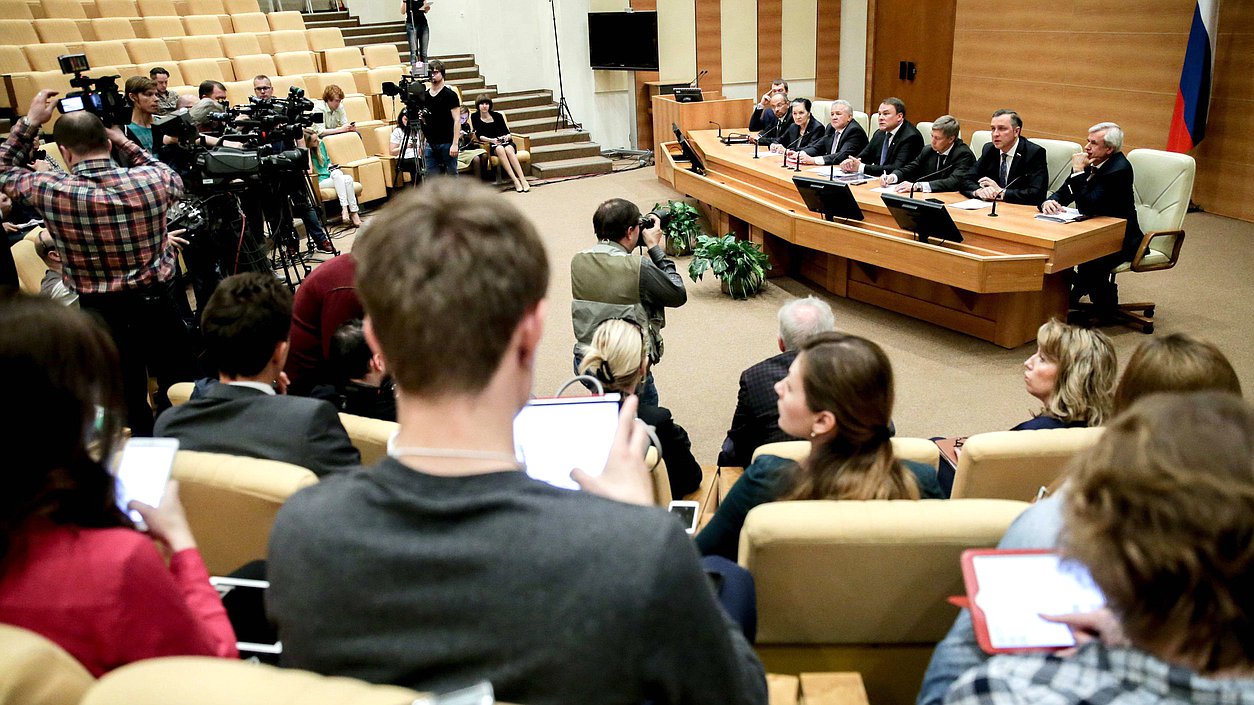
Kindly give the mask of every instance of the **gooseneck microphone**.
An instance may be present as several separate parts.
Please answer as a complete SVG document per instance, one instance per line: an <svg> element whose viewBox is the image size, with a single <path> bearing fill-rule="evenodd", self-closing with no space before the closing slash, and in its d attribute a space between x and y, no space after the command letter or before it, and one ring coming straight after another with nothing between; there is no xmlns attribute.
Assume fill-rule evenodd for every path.
<svg viewBox="0 0 1254 705"><path fill-rule="evenodd" d="M718 128L718 132L717 137L721 140L723 137L721 133L721 126L719 123L712 121L708 121L708 124L714 125Z"/></svg>
<svg viewBox="0 0 1254 705"><path fill-rule="evenodd" d="M797 140L794 141L791 146L786 146L784 158L782 166L785 168L789 168L789 165L787 163L787 152L792 149L799 145L801 141L804 137L805 134L799 133ZM797 169L799 172L799 159L797 159L798 165Z"/></svg>
<svg viewBox="0 0 1254 705"><path fill-rule="evenodd" d="M699 82L700 78L708 74L708 70L699 70L695 78L690 83L691 86L699 88Z"/></svg>
<svg viewBox="0 0 1254 705"><path fill-rule="evenodd" d="M760 131L754 142L754 159L759 159L758 151L758 147L762 139L764 134L778 132L778 128L783 124L781 120L777 118L776 122L773 127L766 131ZM774 136L772 133L772 139Z"/></svg>
<svg viewBox="0 0 1254 705"><path fill-rule="evenodd" d="M1002 188L998 196L1002 196L1006 191L1026 174L1021 174L1018 176L1011 180L1006 186ZM988 217L999 217L996 211L997 207L998 198L994 198L991 211L988 215Z"/></svg>
<svg viewBox="0 0 1254 705"><path fill-rule="evenodd" d="M924 181L949 170L956 166L956 163L952 163L938 170L912 181L909 196L913 200L915 188L919 182Z"/></svg>

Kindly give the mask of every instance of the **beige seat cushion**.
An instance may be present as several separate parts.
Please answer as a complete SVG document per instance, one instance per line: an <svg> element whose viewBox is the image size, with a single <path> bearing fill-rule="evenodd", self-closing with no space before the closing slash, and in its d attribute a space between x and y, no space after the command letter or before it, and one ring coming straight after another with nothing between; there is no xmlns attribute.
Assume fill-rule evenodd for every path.
<svg viewBox="0 0 1254 705"><path fill-rule="evenodd" d="M0 705L77 705L84 694L95 682L90 673L72 656L57 644L34 632L5 624L0 625Z"/></svg>

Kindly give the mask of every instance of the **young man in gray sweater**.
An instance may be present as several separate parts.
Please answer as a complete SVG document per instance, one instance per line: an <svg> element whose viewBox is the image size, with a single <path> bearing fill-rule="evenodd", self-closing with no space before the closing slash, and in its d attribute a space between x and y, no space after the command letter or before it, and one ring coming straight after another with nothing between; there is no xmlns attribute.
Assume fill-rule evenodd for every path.
<svg viewBox="0 0 1254 705"><path fill-rule="evenodd" d="M558 489L528 477L514 458L512 419L528 399L544 316L549 271L543 246L533 225L497 193L436 180L389 203L355 242L357 288L367 313L366 336L395 376L399 430L386 459L372 468L326 480L293 496L278 514L270 541L268 607L284 645L283 665L435 692L487 679L501 700L525 703L766 703L764 670L742 634L720 609L691 542L674 519L650 504L651 490L643 462L645 437L635 417L635 398L625 403L609 463L599 476L573 471L584 492Z"/></svg>

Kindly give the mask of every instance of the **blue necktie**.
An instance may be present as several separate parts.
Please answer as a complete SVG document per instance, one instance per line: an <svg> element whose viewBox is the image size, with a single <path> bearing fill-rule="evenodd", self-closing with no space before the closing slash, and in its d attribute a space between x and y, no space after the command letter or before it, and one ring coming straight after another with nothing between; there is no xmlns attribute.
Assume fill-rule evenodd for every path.
<svg viewBox="0 0 1254 705"><path fill-rule="evenodd" d="M1001 158L1001 163L999 171L999 186L1006 187L1007 181L1010 157L1008 154L1002 153Z"/></svg>
<svg viewBox="0 0 1254 705"><path fill-rule="evenodd" d="M880 158L878 163L883 166L886 162L892 136L888 133L885 133L885 139L883 143Z"/></svg>

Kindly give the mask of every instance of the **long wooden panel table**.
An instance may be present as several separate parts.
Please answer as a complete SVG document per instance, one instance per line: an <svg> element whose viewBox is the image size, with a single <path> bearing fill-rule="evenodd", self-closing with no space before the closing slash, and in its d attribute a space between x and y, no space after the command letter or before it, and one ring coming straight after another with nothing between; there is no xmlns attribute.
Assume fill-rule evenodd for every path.
<svg viewBox="0 0 1254 705"><path fill-rule="evenodd" d="M1067 311L1067 270L1076 265L1119 250L1125 221L1100 217L1068 225L1037 220L1034 207L998 203L998 218L989 217L989 209L967 211L948 209L965 240L961 243L916 240L914 234L898 229L879 193L872 192L880 180L851 188L866 220L829 222L807 208L791 179L797 172L781 167L782 157L760 149L756 161L752 145L723 145L712 130L694 130L687 135L708 171L704 177L693 173L683 161L676 162L679 150L675 143L664 144L657 156L657 177L700 202L718 233L731 232L761 244L775 265L770 276L803 276L835 295L877 305L1010 348L1035 340L1037 328L1051 317L1065 318ZM950 204L965 199L959 193L916 194L916 198L936 198ZM802 175L823 178L803 166Z"/></svg>

